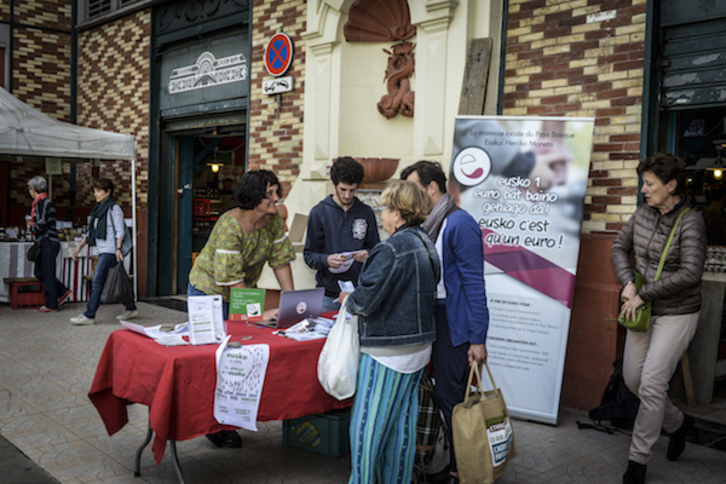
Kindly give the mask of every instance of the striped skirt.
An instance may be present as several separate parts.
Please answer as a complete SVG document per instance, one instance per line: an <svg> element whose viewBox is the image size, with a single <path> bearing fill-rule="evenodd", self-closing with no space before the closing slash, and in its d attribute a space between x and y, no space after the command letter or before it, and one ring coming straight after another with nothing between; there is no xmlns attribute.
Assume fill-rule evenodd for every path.
<svg viewBox="0 0 726 484"><path fill-rule="evenodd" d="M400 373L379 363L368 355L362 354L360 363L355 401L352 410L350 425L350 441L352 466L349 484L391 484L395 483L407 484L411 483L415 452L416 427L418 412L418 387L423 369L408 375Z"/></svg>

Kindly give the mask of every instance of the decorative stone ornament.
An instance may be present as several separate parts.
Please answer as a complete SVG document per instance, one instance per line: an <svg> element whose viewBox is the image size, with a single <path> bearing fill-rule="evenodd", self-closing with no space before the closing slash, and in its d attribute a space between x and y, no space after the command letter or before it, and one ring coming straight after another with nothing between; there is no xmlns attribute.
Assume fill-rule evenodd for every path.
<svg viewBox="0 0 726 484"><path fill-rule="evenodd" d="M414 72L415 63L413 50L416 44L405 42L416 34L416 27L411 24L408 3L404 0L357 0L350 8L349 19L344 28L344 34L347 42L371 42L404 41L392 46L391 51L383 50L390 55L384 77L388 94L383 96L377 106L380 113L389 120L399 114L409 117L414 117L414 93L410 88L410 77Z"/></svg>
<svg viewBox="0 0 726 484"><path fill-rule="evenodd" d="M410 12L406 0L358 0L351 7L349 13L349 19L344 28L345 39L349 42L384 42L408 40L416 34L416 27L410 23Z"/></svg>
<svg viewBox="0 0 726 484"><path fill-rule="evenodd" d="M393 46L392 51L384 50L389 55L388 64L385 74L386 85L388 93L382 97L377 106L380 113L388 119L400 114L407 117L414 117L414 101L415 93L411 91L409 77L414 73L415 63L413 52L415 44L406 41Z"/></svg>

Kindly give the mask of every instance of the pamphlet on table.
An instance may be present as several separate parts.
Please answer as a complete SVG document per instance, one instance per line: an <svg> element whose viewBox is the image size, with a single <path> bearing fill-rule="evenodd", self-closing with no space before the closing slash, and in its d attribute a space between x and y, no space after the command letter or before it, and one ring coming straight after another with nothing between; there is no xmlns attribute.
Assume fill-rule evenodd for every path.
<svg viewBox="0 0 726 484"><path fill-rule="evenodd" d="M265 289L245 288L232 288L230 291L230 320L256 322L262 321L264 309Z"/></svg>
<svg viewBox="0 0 726 484"><path fill-rule="evenodd" d="M242 345L238 342L229 343L230 336L226 336L216 351L215 357L217 376L214 404L214 417L220 424L231 425L253 431L257 431L256 423L260 399L269 360L270 352L269 344Z"/></svg>
<svg viewBox="0 0 726 484"><path fill-rule="evenodd" d="M190 332L189 340L192 345L200 345L217 343L223 339L225 335L221 295L208 295L204 296L190 296L187 298Z"/></svg>
<svg viewBox="0 0 726 484"><path fill-rule="evenodd" d="M332 318L317 317L315 318L307 318L286 329L282 330L274 331L273 334L283 336L298 341L303 341L326 338L335 322Z"/></svg>
<svg viewBox="0 0 726 484"><path fill-rule="evenodd" d="M188 345L189 343L183 339L184 334L188 336L189 332L185 328L186 323L183 325L177 325L172 332L169 333L161 330L161 325L146 327L142 325L121 320L120 322L124 328L153 339L158 343L165 346L169 346Z"/></svg>

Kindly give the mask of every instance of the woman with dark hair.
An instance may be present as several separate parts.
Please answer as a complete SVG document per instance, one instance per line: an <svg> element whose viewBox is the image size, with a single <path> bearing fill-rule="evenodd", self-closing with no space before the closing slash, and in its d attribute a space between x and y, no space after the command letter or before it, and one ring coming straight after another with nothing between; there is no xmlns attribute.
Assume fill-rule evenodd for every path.
<svg viewBox="0 0 726 484"><path fill-rule="evenodd" d="M29 180L27 184L29 193L33 199L30 217L26 217L28 228L33 231L36 239L41 241L41 252L40 257L35 263L34 271L36 277L43 284L45 291L46 303L36 310L40 312L55 312L71 296L72 292L56 278L56 261L60 248L60 242L56 226L57 216L55 206L48 197L47 190L47 181L41 176L35 176Z"/></svg>
<svg viewBox="0 0 726 484"><path fill-rule="evenodd" d="M285 234L284 221L278 213L277 204L281 197L281 189L277 177L269 170L253 170L244 174L235 190L236 207L222 214L215 224L205 245L197 257L189 276L188 295L222 295L224 319L229 319L230 288L255 288L266 261L271 266L283 292L294 289L290 262L295 259L294 247ZM207 434L207 438L217 447L241 447L241 439L235 431L221 431L213 434ZM277 309L264 311L264 320L277 319Z"/></svg>
<svg viewBox="0 0 726 484"><path fill-rule="evenodd" d="M94 252L98 255L98 261L93 276L91 293L85 312L71 319L73 325L90 325L95 324L95 316L101 302L101 297L109 271L118 263L123 261L122 245L126 232L126 228L123 211L113 198L114 184L110 179L104 178L93 182L93 189L94 197L97 203L89 215L89 230L72 254L72 258L76 261L80 251L86 244L95 248ZM128 320L138 316L138 311L133 299L124 303L125 310L115 318L119 320Z"/></svg>
<svg viewBox="0 0 726 484"><path fill-rule="evenodd" d="M251 170L244 175L235 189L237 207L222 214L214 226L204 247L196 259L189 277L188 295L222 295L224 318L228 319L230 288L255 287L266 261L272 267L282 290L294 290L292 272L289 264L295 257L294 248L285 234L283 218L278 214L277 203L281 197L281 190L277 177L269 170ZM265 319L276 318L276 309L265 313Z"/></svg>
<svg viewBox="0 0 726 484"><path fill-rule="evenodd" d="M436 249L426 233L419 227L429 213L430 199L415 182L395 181L388 184L381 196L383 228L392 236L374 247L362 269L356 289L346 299L347 312L359 315L359 331L361 355L356 392L350 423L350 436L352 467L349 484L364 484L376 482L406 484L411 482L414 459L418 410L418 387L423 369L430 361L432 345L436 337L435 321L436 285L440 275L440 264ZM340 293L341 301L348 295Z"/></svg>
<svg viewBox="0 0 726 484"><path fill-rule="evenodd" d="M680 411L668 398L669 381L696 331L701 303L701 279L706 251L706 228L702 215L686 206L685 199L686 170L684 162L676 156L660 153L642 160L637 170L643 181L642 190L646 203L639 206L619 234L612 247L612 258L618 278L623 285L621 315L633 321L637 309L648 301L652 301L652 314L648 331L640 332L628 329L623 360L623 374L626 386L641 399L631 439L628 468L622 479L624 484L641 484L645 482L646 466L651 457L651 450L663 429L670 437L667 453L668 460L675 461L685 449L685 436L692 429L693 419ZM655 279L661 257L673 228L679 218L660 277ZM643 276L647 282L638 290L635 283L635 271ZM631 265L631 253L635 256Z"/></svg>

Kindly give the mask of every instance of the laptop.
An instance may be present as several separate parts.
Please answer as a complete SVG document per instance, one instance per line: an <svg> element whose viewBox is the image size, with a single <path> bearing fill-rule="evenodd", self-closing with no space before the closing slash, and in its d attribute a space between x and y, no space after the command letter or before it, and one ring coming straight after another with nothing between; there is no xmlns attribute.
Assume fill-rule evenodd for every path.
<svg viewBox="0 0 726 484"><path fill-rule="evenodd" d="M322 312L324 293L324 288L320 288L289 291L282 291L280 296L279 305L278 317L276 325L276 329L286 329L304 319L310 317L319 317Z"/></svg>

